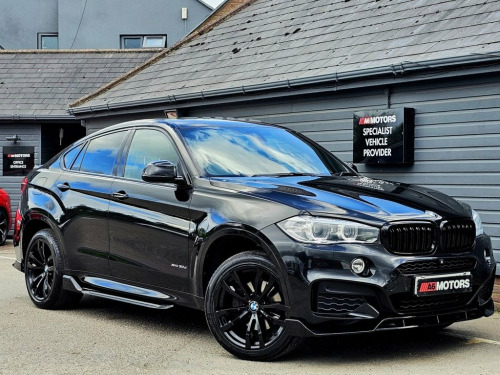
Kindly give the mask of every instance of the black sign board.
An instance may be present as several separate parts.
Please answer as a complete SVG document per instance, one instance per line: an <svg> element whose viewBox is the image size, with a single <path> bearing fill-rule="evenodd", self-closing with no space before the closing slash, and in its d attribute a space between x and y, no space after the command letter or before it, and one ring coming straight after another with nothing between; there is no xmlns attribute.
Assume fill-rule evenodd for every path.
<svg viewBox="0 0 500 375"><path fill-rule="evenodd" d="M3 147L3 176L24 176L28 174L34 167L34 147L24 146L12 146L8 147Z"/></svg>
<svg viewBox="0 0 500 375"><path fill-rule="evenodd" d="M414 158L414 110L411 108L393 109L355 112L353 118L353 163L378 164L407 165L413 164Z"/></svg>

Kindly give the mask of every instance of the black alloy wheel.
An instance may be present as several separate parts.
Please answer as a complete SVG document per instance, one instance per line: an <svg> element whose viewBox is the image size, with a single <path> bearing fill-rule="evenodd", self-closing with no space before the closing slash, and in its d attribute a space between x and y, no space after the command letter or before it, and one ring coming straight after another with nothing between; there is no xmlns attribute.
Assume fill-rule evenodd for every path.
<svg viewBox="0 0 500 375"><path fill-rule="evenodd" d="M0 246L4 245L6 241L8 232L8 218L6 212L2 209L0 209Z"/></svg>
<svg viewBox="0 0 500 375"><path fill-rule="evenodd" d="M274 270L274 265L266 258L259 253L251 252L244 252L231 257L218 268L210 280L207 290L205 309L209 328L215 337L223 347L231 353L241 358L257 360L270 360L289 352L297 346L299 339L291 337L286 333L285 320L287 309L283 292L278 275Z"/></svg>
<svg viewBox="0 0 500 375"><path fill-rule="evenodd" d="M26 284L30 298L37 307L47 309L52 309L71 306L80 300L81 294L68 291L62 289L62 262L59 244L52 231L47 228L36 233L30 242L25 258L25 278Z"/></svg>

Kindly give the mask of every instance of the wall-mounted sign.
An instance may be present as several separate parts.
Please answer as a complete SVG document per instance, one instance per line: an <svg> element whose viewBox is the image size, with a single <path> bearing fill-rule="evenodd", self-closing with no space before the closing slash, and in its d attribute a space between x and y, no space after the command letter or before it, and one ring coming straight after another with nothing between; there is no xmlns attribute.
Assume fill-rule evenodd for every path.
<svg viewBox="0 0 500 375"><path fill-rule="evenodd" d="M24 146L11 146L7 147L3 147L3 176L24 176L28 174L34 167L34 147Z"/></svg>
<svg viewBox="0 0 500 375"><path fill-rule="evenodd" d="M353 163L378 164L386 164L409 165L413 164L414 158L414 110L411 108L394 109L354 112L353 121Z"/></svg>

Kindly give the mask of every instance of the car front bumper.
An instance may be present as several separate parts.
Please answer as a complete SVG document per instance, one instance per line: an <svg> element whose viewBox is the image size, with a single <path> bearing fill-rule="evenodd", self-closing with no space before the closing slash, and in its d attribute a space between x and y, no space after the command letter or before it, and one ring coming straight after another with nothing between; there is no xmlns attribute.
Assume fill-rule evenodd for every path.
<svg viewBox="0 0 500 375"><path fill-rule="evenodd" d="M277 248L285 268L290 311L287 321L287 328L293 336L318 336L444 325L460 321L474 319L493 314L494 304L491 297L495 278L495 259L485 257L485 248L491 254L491 240L486 234L477 237L473 251L452 254L438 251L428 256L402 256L391 254L380 244L367 245L351 244L329 246L302 244L291 240L277 228L268 227L265 234ZM415 292L416 278L420 276L439 276L453 274L467 271L471 276L471 287L465 292L426 296L417 296ZM354 258L362 258L368 263L370 271L363 276L355 274L350 267Z"/></svg>

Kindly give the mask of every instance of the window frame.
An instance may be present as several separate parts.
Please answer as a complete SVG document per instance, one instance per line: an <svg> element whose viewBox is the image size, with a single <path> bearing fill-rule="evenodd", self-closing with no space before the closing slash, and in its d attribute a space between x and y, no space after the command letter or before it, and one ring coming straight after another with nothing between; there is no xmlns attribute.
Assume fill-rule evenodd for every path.
<svg viewBox="0 0 500 375"><path fill-rule="evenodd" d="M88 146L90 142L88 141L86 142L85 142L82 148L82 149L73 162L70 168L66 170L76 172L80 173L80 167L84 156L87 151ZM86 172L81 172L84 173L88 173ZM75 163L79 162L78 163L78 164Z"/></svg>
<svg viewBox="0 0 500 375"><path fill-rule="evenodd" d="M120 44L121 42L120 48L123 49L136 49L134 48L129 48L125 46L126 40L129 39L138 39L139 41L140 46L142 46L142 37L138 36L122 36L121 39ZM139 47L137 48L141 48L143 47Z"/></svg>
<svg viewBox="0 0 500 375"><path fill-rule="evenodd" d="M140 41L140 47L138 48L166 48L167 46L167 35L165 34L124 34L120 35L120 48L123 49L134 49L132 48L126 48L125 45L125 40L128 39L139 39ZM162 38L162 47L150 47L146 46L148 39L154 39L158 38Z"/></svg>
<svg viewBox="0 0 500 375"><path fill-rule="evenodd" d="M41 32L37 33L37 49L42 50L55 50L59 49L59 39L58 32ZM56 37L57 39L57 48L43 48L43 38L45 37Z"/></svg>
<svg viewBox="0 0 500 375"><path fill-rule="evenodd" d="M85 152L86 146L85 142L84 142L76 144L72 147L62 155L61 162L62 169L68 170L72 170L71 169L73 165L78 159L81 154ZM76 156L71 160L71 161L69 165L66 164L66 157L72 152L77 150Z"/></svg>
<svg viewBox="0 0 500 375"><path fill-rule="evenodd" d="M145 35L143 38L142 44L142 48L165 48L166 46L166 35ZM148 39L159 39L161 38L162 40L162 45L161 47L155 46L146 46Z"/></svg>

